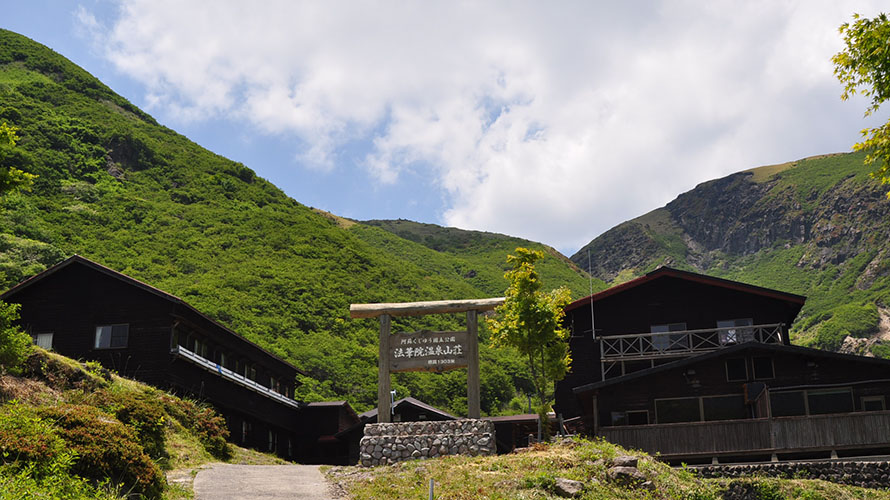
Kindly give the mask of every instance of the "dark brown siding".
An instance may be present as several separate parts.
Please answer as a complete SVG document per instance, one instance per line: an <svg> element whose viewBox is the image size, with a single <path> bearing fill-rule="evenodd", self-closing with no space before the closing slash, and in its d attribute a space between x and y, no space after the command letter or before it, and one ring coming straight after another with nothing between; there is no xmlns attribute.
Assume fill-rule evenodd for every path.
<svg viewBox="0 0 890 500"><path fill-rule="evenodd" d="M788 344L788 328L800 308L799 304L739 290L701 283L670 276L664 276L604 298L594 304L597 337L649 332L652 325L686 322L688 330L716 328L718 320L752 318L754 324L766 324L785 323L783 342ZM566 321L573 333L570 344L573 361L570 374L561 382L557 384L556 409L567 418L578 416L580 410L572 388L600 381L601 373L599 344L592 339L590 307L585 306L568 311Z"/></svg>

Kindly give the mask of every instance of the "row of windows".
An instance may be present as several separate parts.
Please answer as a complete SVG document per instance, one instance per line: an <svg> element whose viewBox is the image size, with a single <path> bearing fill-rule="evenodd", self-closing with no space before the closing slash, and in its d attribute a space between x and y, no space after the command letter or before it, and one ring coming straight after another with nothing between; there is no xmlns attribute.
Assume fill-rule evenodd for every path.
<svg viewBox="0 0 890 500"><path fill-rule="evenodd" d="M190 335L186 336L183 346L197 355L216 363L243 376L248 379L260 383L265 386L265 381L258 380L258 373L255 364L238 359L224 351L211 348L208 342ZM284 383L274 376L270 376L268 380L269 381L268 388L287 397L290 397L290 388Z"/></svg>
<svg viewBox="0 0 890 500"><path fill-rule="evenodd" d="M745 419L753 417L751 410L746 404L742 395L713 396L661 399L655 400L655 422L660 424L690 422ZM773 417L819 415L854 412L854 400L851 388L834 389L779 391L770 393L770 406ZM610 413L612 425L646 425L650 422L648 409ZM884 396L861 396L860 401L860 411L882 411L886 409Z"/></svg>
<svg viewBox="0 0 890 500"><path fill-rule="evenodd" d="M128 338L129 324L117 324L115 325L101 325L96 327L93 345L93 348L98 349L127 348L128 343ZM32 334L32 339L34 344L45 349L49 350L53 349L53 338L54 334L51 332Z"/></svg>

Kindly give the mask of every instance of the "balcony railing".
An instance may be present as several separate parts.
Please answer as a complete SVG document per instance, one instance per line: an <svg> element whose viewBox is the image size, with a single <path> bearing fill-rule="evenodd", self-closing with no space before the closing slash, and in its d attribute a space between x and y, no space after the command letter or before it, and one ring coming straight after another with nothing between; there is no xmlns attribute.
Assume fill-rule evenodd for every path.
<svg viewBox="0 0 890 500"><path fill-rule="evenodd" d="M303 405L299 402L276 392L246 377L198 355L187 349L181 346L177 346L171 349L171 353L208 371L214 373L223 378L233 382L259 394L272 399L299 410Z"/></svg>
<svg viewBox="0 0 890 500"><path fill-rule="evenodd" d="M783 323L774 324L743 326L681 331L605 336L600 338L600 347L603 379L623 374L621 370L622 363L626 361L651 361L674 357L685 357L751 341L767 344L782 344Z"/></svg>
<svg viewBox="0 0 890 500"><path fill-rule="evenodd" d="M657 453L669 459L700 456L762 454L824 450L878 448L890 446L890 436L886 431L890 426L890 411L881 411L811 416L767 418L725 421L658 424L634 426L602 427L596 433L611 442L627 448L640 449L648 453Z"/></svg>

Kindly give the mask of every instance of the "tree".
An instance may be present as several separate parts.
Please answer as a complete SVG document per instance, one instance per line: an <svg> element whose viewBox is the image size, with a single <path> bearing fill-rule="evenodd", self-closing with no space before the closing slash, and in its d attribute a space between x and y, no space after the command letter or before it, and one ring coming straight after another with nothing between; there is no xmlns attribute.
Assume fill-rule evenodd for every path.
<svg viewBox="0 0 890 500"><path fill-rule="evenodd" d="M890 22L886 14L882 13L872 19L853 14L853 23L843 23L838 30L844 39L845 49L832 57L832 61L835 65L835 74L844 87L841 99L846 100L857 92L871 98L871 103L864 113L866 117L878 110L882 103L890 99ZM884 184L890 184L890 121L880 126L862 130L863 141L854 145L853 150L867 152L866 163L877 167L870 175ZM890 198L890 190L886 195Z"/></svg>
<svg viewBox="0 0 890 500"><path fill-rule="evenodd" d="M492 346L511 346L517 349L526 361L540 405L537 412L545 418L550 406L553 383L563 378L569 369L571 361L568 345L569 331L563 326L564 308L570 301L570 291L563 287L548 293L542 291L542 282L534 267L535 262L544 257L544 252L517 247L514 255L508 255L507 261L513 268L504 274L511 284L505 293L505 302L495 310L496 315L486 321L491 331Z"/></svg>
<svg viewBox="0 0 890 500"><path fill-rule="evenodd" d="M19 304L8 304L0 301L0 373L7 371L16 371L21 364L27 357L30 353L32 344L31 337L17 326L17 322L19 318Z"/></svg>
<svg viewBox="0 0 890 500"><path fill-rule="evenodd" d="M19 189L29 190L34 180L37 176L32 174L27 173L12 166L2 167L8 154L8 150L15 146L17 138L16 133L18 128L4 122L0 124L0 195Z"/></svg>

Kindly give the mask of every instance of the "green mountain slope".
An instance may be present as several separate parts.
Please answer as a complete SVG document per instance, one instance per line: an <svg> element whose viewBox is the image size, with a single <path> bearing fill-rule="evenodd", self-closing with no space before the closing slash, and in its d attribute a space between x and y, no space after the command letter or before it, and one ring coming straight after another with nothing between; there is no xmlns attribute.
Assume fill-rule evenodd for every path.
<svg viewBox="0 0 890 500"><path fill-rule="evenodd" d="M0 201L0 288L5 288L75 252L184 298L198 309L309 372L301 393L306 398L345 398L362 410L376 401L377 324L370 320L350 320L348 314L349 303L474 298L500 294L507 284L490 273L480 280L465 271L483 264L439 253L371 226L358 225L299 204L245 166L207 151L163 126L60 55L20 35L0 29L0 120L19 127L19 145L1 157L3 162L39 176L32 192L10 194ZM393 383L401 396L411 395L458 413L465 407L465 371L459 370L440 376L425 374L399 374ZM489 368L483 383L483 408L490 412L499 412L526 382L512 353L483 349L481 356ZM575 285L581 281L568 264L554 258L544 274L548 286ZM422 320L396 320L396 329L450 329L459 326L461 318L433 317Z"/></svg>
<svg viewBox="0 0 890 500"><path fill-rule="evenodd" d="M856 342L847 341L844 350L890 355L888 324L882 329L879 324L890 321L886 310L890 305L890 202L877 182L868 177L862 154L834 154L749 170L702 184L659 209L622 224L596 238L571 258L580 267L587 269L587 249L590 248L592 274L606 280L621 280L644 273L662 264L805 295L809 298L793 328L794 340L802 344L839 350L847 336L869 339Z"/></svg>
<svg viewBox="0 0 890 500"><path fill-rule="evenodd" d="M416 222L401 220L374 220L364 221L353 228L366 241L380 248L386 248L390 253L412 261L424 267L439 265L451 267L451 271L469 280L474 286L491 294L501 294L504 289L503 273L509 268L504 257L519 247L533 248L543 251L554 258L542 261L536 268L544 277L548 286L564 285L572 290L576 298L587 295L591 285L588 274L581 270L570 260L549 246L523 239L496 233L473 231ZM365 226L379 227L400 238L396 239L369 230ZM598 290L606 286L602 280L595 279L592 285ZM417 244L407 247L401 240L408 240ZM423 246L426 251L417 247ZM443 274L449 271L442 269Z"/></svg>

